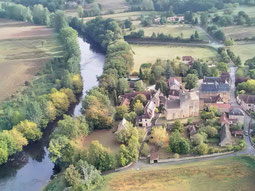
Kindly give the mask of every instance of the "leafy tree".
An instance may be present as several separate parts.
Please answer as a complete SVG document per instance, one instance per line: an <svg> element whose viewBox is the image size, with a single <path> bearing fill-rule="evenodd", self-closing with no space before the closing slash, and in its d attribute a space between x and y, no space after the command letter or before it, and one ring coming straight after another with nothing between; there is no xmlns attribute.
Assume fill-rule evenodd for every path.
<svg viewBox="0 0 255 191"><path fill-rule="evenodd" d="M127 80L124 78L120 78L118 81L117 89L118 95L123 95L125 93L129 92L130 90L129 84Z"/></svg>
<svg viewBox="0 0 255 191"><path fill-rule="evenodd" d="M68 111L69 105L70 107L70 102L67 95L64 93L59 91L55 91L57 92L54 92L49 95L50 99L51 100L53 104L56 109L57 113L57 116L59 116Z"/></svg>
<svg viewBox="0 0 255 191"><path fill-rule="evenodd" d="M78 94L82 92L83 86L82 80L80 75L78 74L76 74L72 76L72 80L73 90L75 94Z"/></svg>
<svg viewBox="0 0 255 191"><path fill-rule="evenodd" d="M94 166L97 167L95 168L101 171L104 171L112 169L114 166L114 159L112 155L111 155L109 150L105 148L97 141L92 141L92 142L88 150L88 162Z"/></svg>
<svg viewBox="0 0 255 191"><path fill-rule="evenodd" d="M196 133L198 134L196 134L192 137L192 141L193 145L197 146L198 145L202 144L204 141L204 136L200 134Z"/></svg>
<svg viewBox="0 0 255 191"><path fill-rule="evenodd" d="M146 143L145 142L141 151L142 156L143 156L147 157L150 151L150 148L148 144Z"/></svg>
<svg viewBox="0 0 255 191"><path fill-rule="evenodd" d="M195 74L188 74L186 78L186 83L185 88L190 90L196 87L197 86L198 78Z"/></svg>
<svg viewBox="0 0 255 191"><path fill-rule="evenodd" d="M18 132L22 133L25 138L30 141L34 141L38 140L42 137L42 133L38 127L36 123L28 121L29 120L25 120L25 121L20 122L18 125L14 126L14 130L15 128Z"/></svg>
<svg viewBox="0 0 255 191"><path fill-rule="evenodd" d="M129 108L125 105L121 106L118 106L114 109L116 110L115 117L116 120L121 120L125 117L123 116L128 113Z"/></svg>
<svg viewBox="0 0 255 191"><path fill-rule="evenodd" d="M206 27L208 24L208 19L209 21L208 17L208 14L206 13L202 13L200 17L201 26Z"/></svg>
<svg viewBox="0 0 255 191"><path fill-rule="evenodd" d="M142 103L141 104L140 100L137 100L134 105L134 109L135 113L139 116L143 115L144 111L144 107Z"/></svg>
<svg viewBox="0 0 255 191"><path fill-rule="evenodd" d="M144 84L142 80L138 80L140 81L135 82L134 86L136 91L144 91Z"/></svg>
<svg viewBox="0 0 255 191"><path fill-rule="evenodd" d="M126 128L122 130L115 133L115 136L118 142L121 143L126 144L127 146L128 142L132 136L139 138L138 137L138 132L137 128L133 126L133 123L132 125L129 121L126 125Z"/></svg>
<svg viewBox="0 0 255 191"><path fill-rule="evenodd" d="M57 31L59 32L61 29L67 27L68 25L66 18L66 17L63 11L58 10L53 16L51 20L51 24L56 30Z"/></svg>
<svg viewBox="0 0 255 191"><path fill-rule="evenodd" d="M218 132L216 128L215 127L205 126L207 127L203 127L198 131L206 133L208 136L208 137L212 137L210 138L217 136L218 134Z"/></svg>
<svg viewBox="0 0 255 191"><path fill-rule="evenodd" d="M64 171L65 179L72 188L76 191L84 191L89 189L93 186L95 186L100 185L103 181L103 177L102 179L100 171L96 170L94 166L90 165L85 161L81 160L79 160L75 165L71 165Z"/></svg>
<svg viewBox="0 0 255 191"><path fill-rule="evenodd" d="M126 166L131 160L129 152L126 146L122 144L120 147L120 151L117 157L118 162L120 165L121 166Z"/></svg>
<svg viewBox="0 0 255 191"><path fill-rule="evenodd" d="M50 21L50 14L47 8L45 8L40 4L36 5L35 4L32 10L32 14L34 23L37 24L45 25L49 25Z"/></svg>
<svg viewBox="0 0 255 191"><path fill-rule="evenodd" d="M78 17L81 18L83 17L83 7L79 5L77 8Z"/></svg>
<svg viewBox="0 0 255 191"><path fill-rule="evenodd" d="M177 131L175 132L173 132L170 137L169 141L169 145L171 149L174 153L182 154L186 154L189 153L190 149L190 147L189 143L186 139L182 138L179 132Z"/></svg>
<svg viewBox="0 0 255 191"><path fill-rule="evenodd" d="M229 70L229 65L228 64L223 62L220 62L216 64L217 69L222 72L228 72Z"/></svg>
<svg viewBox="0 0 255 191"><path fill-rule="evenodd" d="M125 29L126 28L131 28L132 24L132 22L128 19L127 18L124 22Z"/></svg>
<svg viewBox="0 0 255 191"><path fill-rule="evenodd" d="M125 113L124 117L126 120L134 124L135 124L135 122L137 115L135 112L131 112L126 114Z"/></svg>
<svg viewBox="0 0 255 191"><path fill-rule="evenodd" d="M177 131L182 132L184 131L184 127L183 122L182 124L180 120L176 120L173 125L172 128L173 131Z"/></svg>
<svg viewBox="0 0 255 191"><path fill-rule="evenodd" d="M154 144L160 147L162 147L166 144L164 143L167 143L169 139L168 134L166 130L166 129L161 126L159 127L153 127L151 134L150 143Z"/></svg>

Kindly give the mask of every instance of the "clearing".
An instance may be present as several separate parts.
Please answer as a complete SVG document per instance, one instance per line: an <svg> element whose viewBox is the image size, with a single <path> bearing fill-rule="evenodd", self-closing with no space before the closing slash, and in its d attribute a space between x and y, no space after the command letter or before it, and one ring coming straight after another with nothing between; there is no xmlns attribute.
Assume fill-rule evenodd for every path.
<svg viewBox="0 0 255 191"><path fill-rule="evenodd" d="M113 154L117 154L118 153L120 149L120 145L116 140L114 132L117 130L117 126L118 124L117 121L112 129L109 129L95 130L85 138L84 145L87 149L89 147L92 141L97 140L105 147L111 150Z"/></svg>
<svg viewBox="0 0 255 191"><path fill-rule="evenodd" d="M211 160L184 164L170 165L164 164L161 166L152 166L148 168L141 169L140 171L132 170L110 174L105 176L106 180L106 183L102 189L97 189L95 190L114 191L141 191L145 190L150 191L160 191L164 190L179 191L202 191L206 190L211 191L215 190L228 191L250 191L254 190L255 184L254 178L255 174L255 159L248 156L241 156L239 157L235 157L216 160Z"/></svg>
<svg viewBox="0 0 255 191"><path fill-rule="evenodd" d="M137 31L141 29L144 30L146 38L147 37L151 37L154 31L157 35L157 33L162 33L166 35L170 34L171 35L174 37L180 37L182 32L183 36L183 38L186 39L190 38L191 35L195 33L196 30L199 34L201 39L205 41L209 41L208 35L202 30L198 27L186 24L169 24L165 25L156 25L148 27L143 27L139 25L137 26L135 31ZM127 31L127 35L128 34L133 31Z"/></svg>
<svg viewBox="0 0 255 191"><path fill-rule="evenodd" d="M235 42L237 43L233 46L229 48L234 52L236 56L240 56L241 59L243 63L247 60L252 58L255 57L255 42Z"/></svg>
<svg viewBox="0 0 255 191"><path fill-rule="evenodd" d="M182 58L182 56L191 56L196 59L202 59L206 62L210 62L208 64L213 61L213 62L218 60L218 55L216 50L212 48L202 47L185 46L171 45L141 45L133 44L131 45L133 52L134 50L134 60L135 62L134 71L139 71L140 65L144 63L156 63L154 62L158 59L167 60L172 60L178 58L176 57Z"/></svg>
<svg viewBox="0 0 255 191"><path fill-rule="evenodd" d="M247 27L249 26L244 26L236 25L238 26L234 26L222 27L222 29L227 37L232 38L235 40L240 39L250 38L255 37L255 26Z"/></svg>
<svg viewBox="0 0 255 191"><path fill-rule="evenodd" d="M24 86L25 81L29 81L43 68L44 64L52 58L61 56L62 48L59 42L58 42L56 34L54 33L52 29L46 27L33 25L28 23L9 20L4 19L0 19L0 63L0 103L8 97L13 94Z"/></svg>
<svg viewBox="0 0 255 191"><path fill-rule="evenodd" d="M128 12L113 14L105 15L103 15L101 16L105 19L110 18L114 19L118 21L123 21L130 18L133 21L138 20L141 15L146 15L155 14L158 12L151 11L147 11L145 12L141 11L138 11L134 12ZM95 18L97 17L87 17L83 18L83 19L85 23L86 22Z"/></svg>

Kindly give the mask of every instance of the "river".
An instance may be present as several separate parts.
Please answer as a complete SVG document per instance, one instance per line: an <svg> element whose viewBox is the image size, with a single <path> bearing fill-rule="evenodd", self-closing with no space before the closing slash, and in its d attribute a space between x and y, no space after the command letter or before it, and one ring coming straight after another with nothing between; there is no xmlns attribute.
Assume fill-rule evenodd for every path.
<svg viewBox="0 0 255 191"><path fill-rule="evenodd" d="M49 181L51 177L54 173L54 165L51 161L49 157L49 152L47 149L49 141L49 137L52 132L56 126L57 122L49 124L45 131L42 139L24 148L22 152L16 154L4 165L0 166L0 191L40 191ZM97 76L102 75L105 56L102 54L92 50L90 45L81 38L79 36L79 44L81 52L81 60L80 64L81 70L81 74L83 82L83 92L80 100L77 105L70 109L69 114L75 117L81 115L82 101L81 101L85 96L87 91L93 87L98 85Z"/></svg>

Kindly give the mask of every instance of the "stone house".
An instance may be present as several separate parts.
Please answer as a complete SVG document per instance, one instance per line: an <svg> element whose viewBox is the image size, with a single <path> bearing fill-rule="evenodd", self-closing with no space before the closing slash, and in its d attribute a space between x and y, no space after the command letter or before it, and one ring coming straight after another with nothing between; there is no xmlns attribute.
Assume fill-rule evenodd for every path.
<svg viewBox="0 0 255 191"><path fill-rule="evenodd" d="M220 95L224 103L229 103L230 99L230 87L229 83L225 78L221 77L204 77L203 83L202 84L200 88L200 99L204 99L209 98L213 96L217 96Z"/></svg>
<svg viewBox="0 0 255 191"><path fill-rule="evenodd" d="M241 95L237 96L237 101L244 110L249 111L255 111L255 96L253 95Z"/></svg>
<svg viewBox="0 0 255 191"><path fill-rule="evenodd" d="M182 88L182 78L180 77L170 77L168 81L169 91L169 99L178 99L180 95L180 92Z"/></svg>
<svg viewBox="0 0 255 191"><path fill-rule="evenodd" d="M166 99L165 104L165 118L168 120L172 120L185 118L199 116L199 97L197 92L181 92L179 98L177 99Z"/></svg>
<svg viewBox="0 0 255 191"><path fill-rule="evenodd" d="M140 116L139 116L136 118L136 122L139 127L147 127L152 125L152 120L154 117L155 116L155 112L156 108L160 106L160 97L161 93L159 89L152 98L147 104L145 107L144 111L144 115Z"/></svg>
<svg viewBox="0 0 255 191"><path fill-rule="evenodd" d="M193 63L194 63L195 59L191 56L183 56L182 58L182 62L185 64L189 64L189 65Z"/></svg>
<svg viewBox="0 0 255 191"><path fill-rule="evenodd" d="M244 123L245 114L244 113L242 110L242 109L235 107L236 108L232 108L229 112L229 119L231 122L232 120L234 124L235 123L243 125Z"/></svg>
<svg viewBox="0 0 255 191"><path fill-rule="evenodd" d="M228 112L229 112L230 108L231 107L229 103L224 102L224 101L223 97L219 94L218 95L212 96L201 98L200 99L200 108L203 109L204 107L205 106L210 107L210 106L215 107L219 110L217 111L223 112L221 113Z"/></svg>

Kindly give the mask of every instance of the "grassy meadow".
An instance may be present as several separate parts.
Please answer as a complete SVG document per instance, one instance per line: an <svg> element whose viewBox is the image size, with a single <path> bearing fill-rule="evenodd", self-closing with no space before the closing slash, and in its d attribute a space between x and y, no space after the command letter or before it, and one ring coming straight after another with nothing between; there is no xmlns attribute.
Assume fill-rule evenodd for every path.
<svg viewBox="0 0 255 191"><path fill-rule="evenodd" d="M139 25L136 25L136 27L135 31L137 31L141 29L144 30L146 38L147 37L151 37L154 31L157 35L157 33L163 33L167 35L169 34L173 36L173 37L177 37L181 36L181 32L183 34L183 38L190 38L191 35L195 33L195 31L198 31L199 34L201 39L207 41L209 41L208 35L202 30L198 27L186 24L170 24L166 25L156 25L149 27L143 27ZM128 31L126 33L128 34L132 31ZM136 24L135 22L134 25Z"/></svg>
<svg viewBox="0 0 255 191"><path fill-rule="evenodd" d="M100 191L145 191L160 191L164 190L173 191L212 191L216 190L225 191L253 191L255 186L254 175L255 177L255 159L248 156L240 156L242 157L223 158L225 159L211 160L184 164L170 165L165 164L160 166L152 166L149 168L144 168L139 171L131 170L110 174L105 176L106 182L104 186L100 189L94 189Z"/></svg>
<svg viewBox="0 0 255 191"><path fill-rule="evenodd" d="M0 19L0 63L0 102L16 92L19 89L24 86L25 81L31 80L42 68L46 62L52 58L61 56L62 48L57 39L56 35L52 29L40 26L30 25L26 23L2 19Z"/></svg>
<svg viewBox="0 0 255 191"><path fill-rule="evenodd" d="M198 59L203 59L204 61L208 61L208 64L213 61L218 59L217 51L211 48L187 46L161 45L140 45L132 44L131 46L134 53L134 63L135 61L134 71L139 71L140 65L144 63L155 63L156 59L169 60L167 59L172 60L177 58L178 57L182 58L182 56L193 56L193 58Z"/></svg>
<svg viewBox="0 0 255 191"><path fill-rule="evenodd" d="M133 21L138 20L141 15L146 15L155 14L158 12L150 11L143 12L141 11L136 11L134 12L127 12L112 14L102 15L102 16L104 19L111 18L115 19L117 21L123 21L127 19L131 19ZM83 18L84 22L86 22L95 18L96 17L87 17Z"/></svg>
<svg viewBox="0 0 255 191"><path fill-rule="evenodd" d="M255 57L255 42L251 43L247 42L249 43L243 42L237 42L235 45L230 48L235 54L236 56L240 56L241 59L243 63L248 59L250 59L254 57Z"/></svg>
<svg viewBox="0 0 255 191"><path fill-rule="evenodd" d="M117 154L118 153L120 149L120 145L116 140L114 132L118 129L117 128L118 123L116 122L113 128L111 129L95 130L90 134L86 137L83 143L83 146L87 148L90 146L91 142L97 140L105 147L109 149L110 149L113 154Z"/></svg>
<svg viewBox="0 0 255 191"><path fill-rule="evenodd" d="M255 37L255 26L250 27L246 26L235 25L235 26L222 27L222 29L227 37L231 38L235 40L237 39L241 39Z"/></svg>

